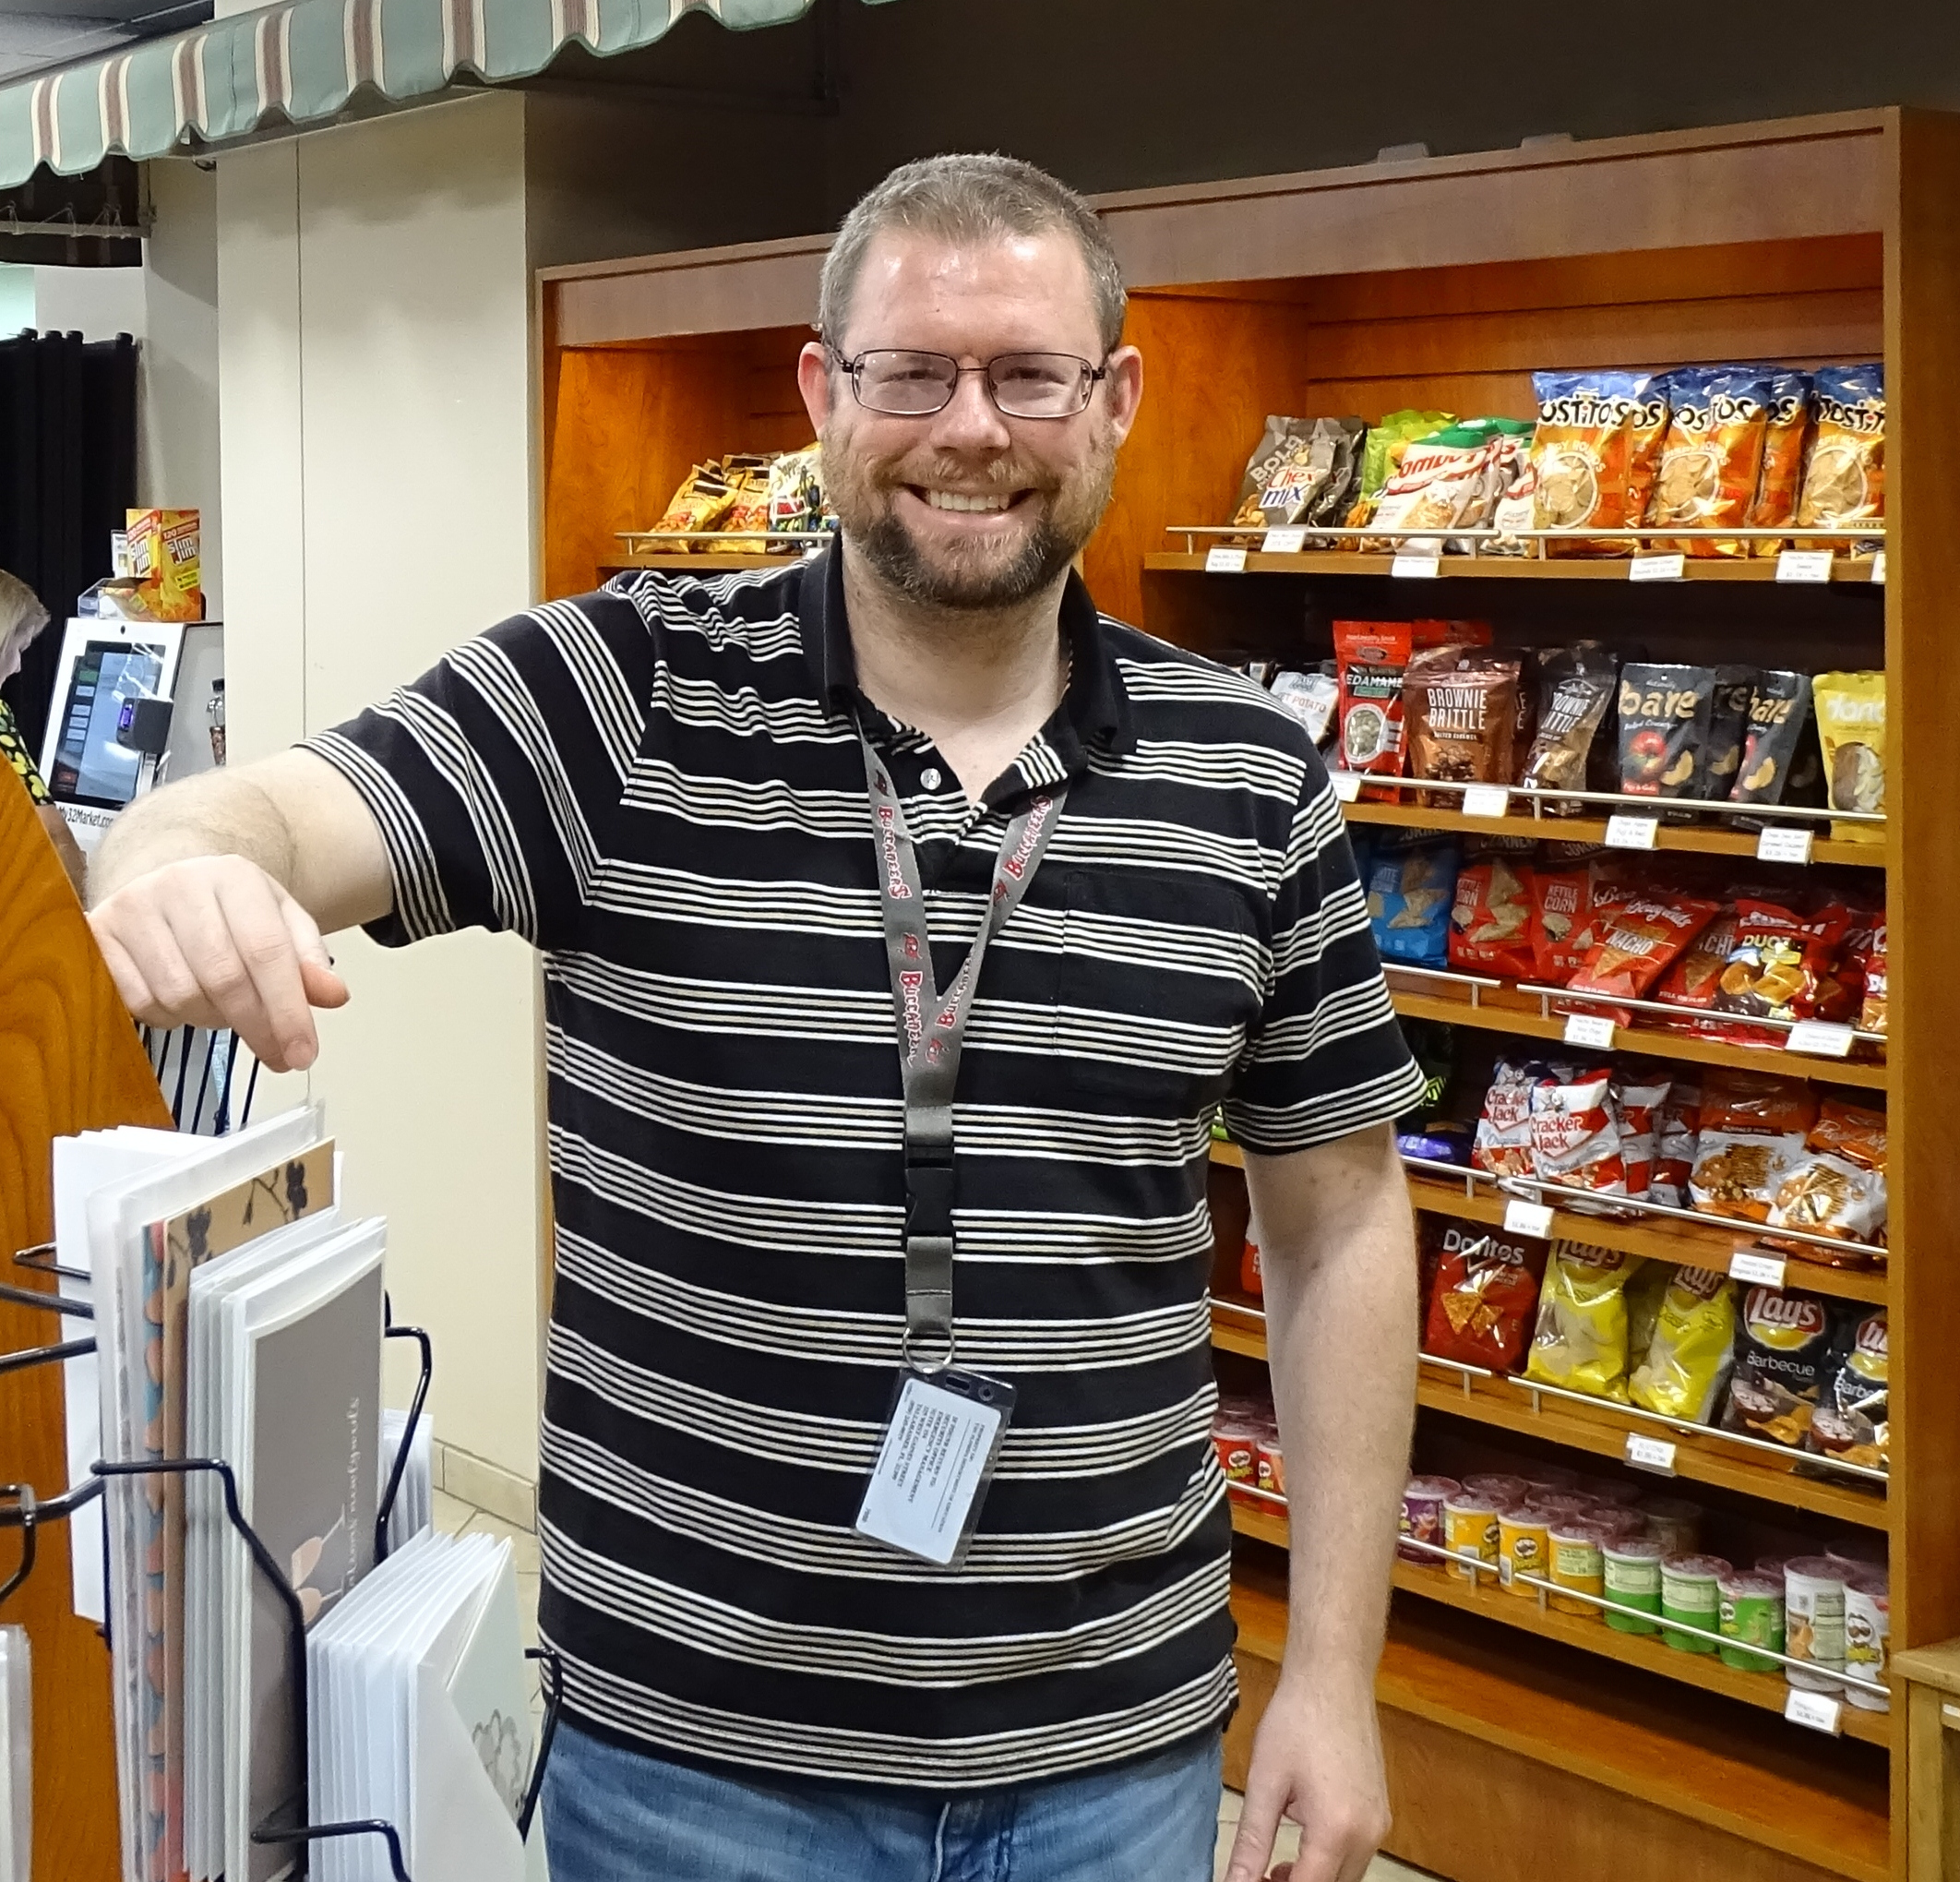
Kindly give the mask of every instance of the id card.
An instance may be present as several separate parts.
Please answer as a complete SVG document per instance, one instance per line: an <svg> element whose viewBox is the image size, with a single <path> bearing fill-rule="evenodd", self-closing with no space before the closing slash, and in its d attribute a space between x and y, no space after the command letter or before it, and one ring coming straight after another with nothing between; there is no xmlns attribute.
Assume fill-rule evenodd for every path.
<svg viewBox="0 0 1960 1882"><path fill-rule="evenodd" d="M857 1532L908 1554L944 1567L957 1562L970 1541L1012 1410L1015 1394L1010 1385L972 1373L948 1369L928 1376L908 1369L902 1375L892 1416L881 1444L855 1526Z"/></svg>

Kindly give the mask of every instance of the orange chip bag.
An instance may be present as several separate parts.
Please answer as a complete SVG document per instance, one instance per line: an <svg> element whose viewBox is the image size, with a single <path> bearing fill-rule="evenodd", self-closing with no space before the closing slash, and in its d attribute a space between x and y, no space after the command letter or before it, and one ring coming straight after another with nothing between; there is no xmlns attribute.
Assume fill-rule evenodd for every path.
<svg viewBox="0 0 1960 1882"><path fill-rule="evenodd" d="M1821 368L1815 379L1816 426L1796 519L1800 526L1839 527L1881 521L1884 514L1884 462L1885 392L1882 363Z"/></svg>
<svg viewBox="0 0 1960 1882"><path fill-rule="evenodd" d="M1619 371L1535 374L1540 413L1531 458L1536 483L1535 518L1537 528L1578 533L1587 526L1617 529L1643 523L1667 411L1663 383L1657 377ZM1591 555L1631 553L1630 542L1577 540L1548 544L1550 554Z"/></svg>
<svg viewBox="0 0 1960 1882"><path fill-rule="evenodd" d="M1770 406L1757 493L1745 520L1750 528L1775 528L1789 523L1795 517L1801 490L1805 456L1811 427L1811 376L1797 370L1776 370L1770 373ZM1751 555L1775 556L1784 545L1775 539L1761 538L1751 543Z"/></svg>
<svg viewBox="0 0 1960 1882"><path fill-rule="evenodd" d="M1718 903L1698 897L1634 894L1596 927L1595 939L1580 969L1567 984L1575 991L1625 999L1641 999L1719 911Z"/></svg>
<svg viewBox="0 0 1960 1882"><path fill-rule="evenodd" d="M1806 1140L1818 1117L1818 1099L1810 1086L1800 1081L1767 1074L1723 1069L1712 1072L1704 1082L1696 1158L1690 1181L1691 1204L1697 1211L1765 1223L1775 1193L1803 1158Z"/></svg>
<svg viewBox="0 0 1960 1882"><path fill-rule="evenodd" d="M1858 1025L1859 1029L1881 1034L1887 1033L1887 934L1885 923L1882 920L1875 930L1872 946L1866 964L1862 1003Z"/></svg>
<svg viewBox="0 0 1960 1882"><path fill-rule="evenodd" d="M1671 374L1667 382L1670 418L1647 519L1648 522L1699 529L1740 524L1757 491L1765 445L1771 389L1765 374L1735 369L1689 369ZM1701 537L1672 545L1698 557L1743 554L1740 540L1720 541Z"/></svg>
<svg viewBox="0 0 1960 1882"><path fill-rule="evenodd" d="M1731 909L1715 917L1661 979L1654 998L1662 1002L1694 1012L1708 1012L1714 1008L1722 972L1727 964L1736 933L1736 917ZM1665 1022L1672 1030L1702 1030L1696 1022L1668 1020Z"/></svg>
<svg viewBox="0 0 1960 1882"><path fill-rule="evenodd" d="M1887 1219L1887 1119L1884 1112L1826 1097L1805 1141L1805 1156L1774 1191L1767 1217L1769 1226L1867 1243L1882 1240ZM1792 1242L1792 1252L1835 1265L1832 1252ZM1864 1260L1853 1251L1845 1252L1852 1259Z"/></svg>

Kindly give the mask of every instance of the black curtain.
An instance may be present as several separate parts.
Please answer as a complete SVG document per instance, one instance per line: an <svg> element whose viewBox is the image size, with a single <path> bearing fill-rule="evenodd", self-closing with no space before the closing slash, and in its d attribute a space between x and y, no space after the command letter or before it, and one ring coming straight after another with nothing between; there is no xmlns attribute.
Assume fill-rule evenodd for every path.
<svg viewBox="0 0 1960 1882"><path fill-rule="evenodd" d="M64 624L74 613L78 594L110 573L110 533L122 528L136 497L137 414L137 342L125 334L108 342L84 342L79 334L26 334L0 341L0 565L30 584L46 605L53 623L28 652L21 672L3 689L32 753L41 751Z"/></svg>

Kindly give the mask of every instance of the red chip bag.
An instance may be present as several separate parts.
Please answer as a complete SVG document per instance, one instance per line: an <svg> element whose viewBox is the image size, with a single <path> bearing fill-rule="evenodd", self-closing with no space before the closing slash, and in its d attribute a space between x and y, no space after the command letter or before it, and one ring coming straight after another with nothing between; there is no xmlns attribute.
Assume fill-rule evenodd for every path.
<svg viewBox="0 0 1960 1882"><path fill-rule="evenodd" d="M1834 965L1818 985L1814 1017L1828 1022L1858 1025L1868 976L1884 922L1884 911L1852 906L1848 910L1848 920Z"/></svg>
<svg viewBox="0 0 1960 1882"><path fill-rule="evenodd" d="M1647 1197L1651 1189L1658 1154L1659 1116L1672 1087L1672 1074L1666 1068L1642 1061L1620 1063L1611 1079L1611 1094L1619 1118L1626 1193L1631 1197Z"/></svg>
<svg viewBox="0 0 1960 1882"><path fill-rule="evenodd" d="M1718 1013L1797 1022L1814 1017L1819 990L1831 973L1851 911L1839 903L1809 918L1782 905L1745 899L1738 903L1736 936L1719 982L1714 1009ZM1722 1037L1742 1044L1778 1044L1784 1037L1779 1030L1728 1024L1722 1027Z"/></svg>
<svg viewBox="0 0 1960 1882"><path fill-rule="evenodd" d="M1412 623L1337 621L1332 627L1339 685L1337 753L1342 769L1392 778L1402 776L1405 767L1404 679L1413 651ZM1393 800L1397 792L1368 786L1363 797Z"/></svg>
<svg viewBox="0 0 1960 1882"><path fill-rule="evenodd" d="M1646 1199L1664 1205L1684 1208L1690 1206L1689 1181L1696 1159L1700 1133L1703 1096L1702 1085L1691 1079L1677 1078L1656 1113L1656 1150Z"/></svg>
<svg viewBox="0 0 1960 1882"><path fill-rule="evenodd" d="M1603 874L1597 865L1583 865L1568 869L1537 869L1534 871L1531 941L1536 972L1539 980L1562 986L1580 969L1592 947L1599 920L1623 904L1631 893L1623 883Z"/></svg>
<svg viewBox="0 0 1960 1882"><path fill-rule="evenodd" d="M1547 1243L1451 1219L1442 1224L1440 1257L1428 1298L1423 1341L1425 1353L1500 1372L1513 1371L1522 1361L1535 1320L1539 1287L1547 1254Z"/></svg>
<svg viewBox="0 0 1960 1882"><path fill-rule="evenodd" d="M1642 999L1719 910L1717 902L1691 896L1635 894L1594 925L1595 937L1580 969L1568 983L1572 990L1623 999Z"/></svg>
<svg viewBox="0 0 1960 1882"><path fill-rule="evenodd" d="M1734 941L1737 925L1734 911L1727 910L1714 917L1663 977L1654 996L1660 1002L1698 1013L1708 1013L1714 1008L1721 975ZM1683 1019L1663 1022L1670 1030L1695 1031L1703 1029L1699 1022Z"/></svg>
<svg viewBox="0 0 1960 1882"><path fill-rule="evenodd" d="M1448 956L1451 966L1460 971L1518 979L1531 979L1536 971L1531 939L1534 920L1533 871L1529 865L1495 855L1464 869L1458 875L1448 941Z"/></svg>
<svg viewBox="0 0 1960 1882"><path fill-rule="evenodd" d="M1544 1181L1619 1195L1625 1194L1625 1175L1619 1121L1612 1100L1609 1073L1603 1068L1576 1074L1568 1083L1549 1076L1533 1085L1530 1095L1530 1127L1533 1175Z"/></svg>
<svg viewBox="0 0 1960 1882"><path fill-rule="evenodd" d="M1881 920L1874 932L1872 947L1866 963L1863 983L1863 994L1858 1023L1859 1029L1879 1034L1887 1033L1887 933L1885 921Z"/></svg>

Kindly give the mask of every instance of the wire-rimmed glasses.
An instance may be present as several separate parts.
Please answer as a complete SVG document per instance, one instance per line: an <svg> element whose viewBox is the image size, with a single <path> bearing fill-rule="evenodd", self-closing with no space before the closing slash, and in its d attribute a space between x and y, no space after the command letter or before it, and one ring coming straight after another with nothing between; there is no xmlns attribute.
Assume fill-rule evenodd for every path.
<svg viewBox="0 0 1960 1882"><path fill-rule="evenodd" d="M827 342L827 350L850 379L854 395L863 407L889 415L931 415L950 405L962 377L971 372L982 375L992 401L1005 416L1034 419L1058 419L1077 415L1087 408L1094 385L1107 376L1108 367L1070 354L1037 352L1002 354L977 366L962 367L955 358L935 352L908 349L872 349L849 358Z"/></svg>

